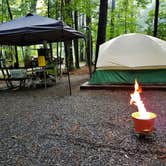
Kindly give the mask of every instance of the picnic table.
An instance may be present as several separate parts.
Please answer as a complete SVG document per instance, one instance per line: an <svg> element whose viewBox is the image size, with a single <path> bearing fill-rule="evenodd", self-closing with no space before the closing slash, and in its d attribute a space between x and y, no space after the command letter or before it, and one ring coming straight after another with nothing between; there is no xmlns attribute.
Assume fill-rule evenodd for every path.
<svg viewBox="0 0 166 166"><path fill-rule="evenodd" d="M37 84L44 84L45 87L47 87L47 79L49 78L54 79L55 83L56 81L56 76L50 76L49 70L51 70L51 68L49 67L30 67L29 68L25 67L14 68L6 67L1 67L0 70L1 74L0 79L1 80L5 81L8 88L12 89L13 88L18 87L20 88L25 87L26 83L26 82L30 82L32 86L35 86ZM15 86L14 83L15 82L19 82L19 85ZM53 75L52 73L51 75Z"/></svg>
<svg viewBox="0 0 166 166"><path fill-rule="evenodd" d="M18 69L14 68L6 67L2 67L0 68L1 74L0 80L4 80L5 81L8 88L13 88L14 86L12 82L15 81L19 81L19 87L21 87L25 85L25 80L28 79L27 71L26 70L28 69L24 68L16 68Z"/></svg>

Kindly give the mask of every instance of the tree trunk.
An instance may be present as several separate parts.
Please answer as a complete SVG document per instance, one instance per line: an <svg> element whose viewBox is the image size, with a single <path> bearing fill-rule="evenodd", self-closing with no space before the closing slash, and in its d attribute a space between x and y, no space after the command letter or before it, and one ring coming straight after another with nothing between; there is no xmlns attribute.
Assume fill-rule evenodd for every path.
<svg viewBox="0 0 166 166"><path fill-rule="evenodd" d="M61 13L60 11L61 14L60 17L62 21L64 18L63 19L64 13L63 9L65 5L64 6L65 2L64 1L66 0L61 0L60 3L61 4L60 9Z"/></svg>
<svg viewBox="0 0 166 166"><path fill-rule="evenodd" d="M156 0L155 8L155 12L154 23L154 27L153 36L156 37L157 37L158 27L158 21L159 7L159 0Z"/></svg>
<svg viewBox="0 0 166 166"><path fill-rule="evenodd" d="M11 21L13 18L11 10L9 3L9 2L10 1L6 0L8 11Z"/></svg>
<svg viewBox="0 0 166 166"><path fill-rule="evenodd" d="M91 31L91 18L92 17L88 16L86 18L87 32L88 30L87 36L88 34L88 41L87 39L88 43L87 47L88 45L87 55L87 59L90 64L90 61L92 57L91 56L93 55L92 44Z"/></svg>
<svg viewBox="0 0 166 166"><path fill-rule="evenodd" d="M30 9L31 13L36 13L36 10L37 0L31 0L31 4Z"/></svg>
<svg viewBox="0 0 166 166"><path fill-rule="evenodd" d="M85 60L84 57L84 41L81 40L80 43L80 61L84 61ZM81 20L81 27L82 27L86 26L84 24L84 14L82 14L80 18Z"/></svg>
<svg viewBox="0 0 166 166"><path fill-rule="evenodd" d="M124 0L124 2L125 14L124 27L124 32L126 35L127 31L127 16L128 4L128 0Z"/></svg>
<svg viewBox="0 0 166 166"><path fill-rule="evenodd" d="M73 70L74 69L73 56L72 45L72 41L67 41L69 42L64 42L66 48L67 46L68 48L64 50L68 50L68 52L65 52L65 55L67 55L67 59L68 63L67 61L69 71ZM72 18L72 13L70 9L66 9L67 15L70 16L71 20ZM68 6L70 4L71 0L65 0L65 6ZM68 22L68 20L65 20L65 22L71 26Z"/></svg>
<svg viewBox="0 0 166 166"><path fill-rule="evenodd" d="M19 63L18 56L17 46L15 46L15 58L16 60L15 67L19 67ZM6 0L8 11L11 21L13 18L11 10L10 5L8 0Z"/></svg>
<svg viewBox="0 0 166 166"><path fill-rule="evenodd" d="M80 68L79 63L79 57L78 44L78 39L76 39L75 41L74 39L74 43L75 57L75 66L76 68ZM78 12L76 11L74 11L74 17L75 29L78 30Z"/></svg>
<svg viewBox="0 0 166 166"><path fill-rule="evenodd" d="M73 62L73 56L71 56L72 54L72 48L71 41L66 41L65 43L64 41L65 51L65 55L66 69L67 67L68 71L72 71L74 69Z"/></svg>
<svg viewBox="0 0 166 166"><path fill-rule="evenodd" d="M108 1L109 0L100 0L100 4L99 15L98 32L97 37L96 47L95 60L95 69L96 71L96 66L98 57L99 45L105 42L106 35L106 31L107 17Z"/></svg>
<svg viewBox="0 0 166 166"><path fill-rule="evenodd" d="M114 36L114 14L115 4L115 0L112 0L111 13L111 21L110 26L111 24L110 31L110 38L112 39Z"/></svg>
<svg viewBox="0 0 166 166"><path fill-rule="evenodd" d="M50 16L50 0L47 0L47 14L49 18Z"/></svg>
<svg viewBox="0 0 166 166"><path fill-rule="evenodd" d="M50 17L50 0L47 0L47 16ZM53 51L52 47L52 43L49 43L50 55L52 58L53 56L53 52L52 49Z"/></svg>
<svg viewBox="0 0 166 166"><path fill-rule="evenodd" d="M86 44L87 42L86 46L87 44L86 49L87 47L86 51L87 57L87 62L89 69L90 77L91 79L92 68L91 70L92 64L92 44L91 29L91 18L92 17L88 16L86 18L86 22L87 28L86 26L87 32L87 39L86 42L87 40Z"/></svg>

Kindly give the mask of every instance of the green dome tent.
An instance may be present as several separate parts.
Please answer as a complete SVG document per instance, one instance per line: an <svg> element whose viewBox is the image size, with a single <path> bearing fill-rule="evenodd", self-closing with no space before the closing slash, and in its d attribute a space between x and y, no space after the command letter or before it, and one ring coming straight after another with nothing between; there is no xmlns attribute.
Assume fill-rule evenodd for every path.
<svg viewBox="0 0 166 166"><path fill-rule="evenodd" d="M97 69L89 82L91 84L133 84L136 78L140 83L152 84L157 84L166 83L166 41L150 36L142 34L132 33L134 34L128 34L122 35L104 43L100 46L99 50L99 54L97 64Z"/></svg>

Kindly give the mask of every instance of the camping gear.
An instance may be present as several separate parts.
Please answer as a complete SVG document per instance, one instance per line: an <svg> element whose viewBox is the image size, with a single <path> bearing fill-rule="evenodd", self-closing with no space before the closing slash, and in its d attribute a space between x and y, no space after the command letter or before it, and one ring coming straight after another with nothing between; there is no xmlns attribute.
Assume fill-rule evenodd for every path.
<svg viewBox="0 0 166 166"><path fill-rule="evenodd" d="M134 34L128 34L122 35L104 43L100 45L98 58L97 63L97 69L94 73L91 80L88 82L91 84L132 84L136 78L140 83L151 84L157 84L166 83L166 41L150 36L142 34L132 33Z"/></svg>
<svg viewBox="0 0 166 166"><path fill-rule="evenodd" d="M38 56L38 66L41 67L45 67L46 65L45 56Z"/></svg>
<svg viewBox="0 0 166 166"><path fill-rule="evenodd" d="M135 131L140 134L147 134L152 132L154 128L154 126L155 120L157 116L156 114L151 112L146 112L149 114L150 118L148 119L143 119L139 118L140 114L139 116L139 112L135 112L133 113L132 114L132 118L134 123Z"/></svg>

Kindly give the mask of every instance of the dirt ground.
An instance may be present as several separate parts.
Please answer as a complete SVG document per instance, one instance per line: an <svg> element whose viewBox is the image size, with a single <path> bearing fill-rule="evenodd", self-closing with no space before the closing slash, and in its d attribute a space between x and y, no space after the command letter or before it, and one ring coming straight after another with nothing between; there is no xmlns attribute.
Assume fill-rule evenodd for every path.
<svg viewBox="0 0 166 166"><path fill-rule="evenodd" d="M166 101L166 90L143 90L142 97L147 109L157 114L157 118L155 122L155 131L149 135L140 137L134 130L131 113L135 111L135 107L129 105L130 96L131 90L126 89L106 90L80 90L79 86L89 79L88 69L85 67L75 72L71 73L72 96L69 95L69 90L67 76L58 79L56 85L46 88L35 88L4 90L0 90L0 101L1 105L0 110L0 165L3 166L87 166L162 166L166 165Z"/></svg>

